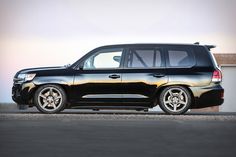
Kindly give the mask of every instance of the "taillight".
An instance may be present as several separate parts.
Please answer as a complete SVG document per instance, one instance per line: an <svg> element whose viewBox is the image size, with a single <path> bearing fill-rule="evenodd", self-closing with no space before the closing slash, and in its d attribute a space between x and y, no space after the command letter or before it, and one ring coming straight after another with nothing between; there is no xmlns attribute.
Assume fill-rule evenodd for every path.
<svg viewBox="0 0 236 157"><path fill-rule="evenodd" d="M222 98L223 100L224 96L224 92L223 90L220 94L220 98Z"/></svg>
<svg viewBox="0 0 236 157"><path fill-rule="evenodd" d="M221 82L222 80L222 75L220 70L216 70L213 72L212 81L213 82Z"/></svg>

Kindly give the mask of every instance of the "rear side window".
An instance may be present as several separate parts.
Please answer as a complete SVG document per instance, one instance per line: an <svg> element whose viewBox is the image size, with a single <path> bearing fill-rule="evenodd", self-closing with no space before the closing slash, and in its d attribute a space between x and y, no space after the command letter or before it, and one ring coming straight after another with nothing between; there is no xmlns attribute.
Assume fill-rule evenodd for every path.
<svg viewBox="0 0 236 157"><path fill-rule="evenodd" d="M198 68L199 67L212 67L216 66L214 64L214 62L211 56L212 55L206 47L202 46L196 46L194 49L195 54L198 54L196 55L195 55Z"/></svg>
<svg viewBox="0 0 236 157"><path fill-rule="evenodd" d="M173 67L189 67L194 65L194 61L193 54L191 51L191 50L180 49L176 48L177 49L171 48L173 49L168 49L167 51L167 55L168 59L167 60L168 66Z"/></svg>
<svg viewBox="0 0 236 157"><path fill-rule="evenodd" d="M161 52L159 50L155 49L132 49L128 52L128 56L127 67L130 68L148 68L161 67Z"/></svg>

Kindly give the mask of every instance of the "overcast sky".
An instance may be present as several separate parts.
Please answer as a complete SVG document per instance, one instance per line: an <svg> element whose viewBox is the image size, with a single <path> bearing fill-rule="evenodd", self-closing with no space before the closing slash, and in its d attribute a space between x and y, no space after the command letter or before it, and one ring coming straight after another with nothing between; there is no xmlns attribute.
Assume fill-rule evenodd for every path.
<svg viewBox="0 0 236 157"><path fill-rule="evenodd" d="M236 1L232 0L115 0L24 0L0 0L0 93L0 102L11 102L11 92L12 78L15 73L22 68L45 66L61 65L74 62L87 52L95 47L108 44L131 43L193 43L197 41L203 44L214 44L218 47L212 52L221 53L236 53L235 42L236 44Z"/></svg>

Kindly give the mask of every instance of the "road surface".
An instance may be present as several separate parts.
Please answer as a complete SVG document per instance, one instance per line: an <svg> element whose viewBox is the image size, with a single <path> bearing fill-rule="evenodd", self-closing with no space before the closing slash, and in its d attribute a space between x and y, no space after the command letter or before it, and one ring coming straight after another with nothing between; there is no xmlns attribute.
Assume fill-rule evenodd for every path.
<svg viewBox="0 0 236 157"><path fill-rule="evenodd" d="M129 111L125 112L103 111L99 112L81 111L72 111L68 110L60 114L47 115L32 111L8 112L0 112L0 157L18 157L22 156L27 157L39 157L68 156L89 157L93 156L100 157L133 157L165 156L186 157L199 157L201 156L216 157L220 156L225 157L236 157L236 113L204 114L190 114L179 116L172 116L157 112L146 113L142 112L133 112Z"/></svg>

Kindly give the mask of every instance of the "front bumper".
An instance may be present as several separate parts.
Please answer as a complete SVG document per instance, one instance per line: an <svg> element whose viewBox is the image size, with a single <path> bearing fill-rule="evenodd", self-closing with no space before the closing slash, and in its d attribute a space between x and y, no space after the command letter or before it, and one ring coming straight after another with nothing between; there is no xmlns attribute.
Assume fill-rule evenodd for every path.
<svg viewBox="0 0 236 157"><path fill-rule="evenodd" d="M25 82L23 83L14 83L12 89L12 97L13 101L17 103L18 104L26 104L28 105L33 103L33 96L35 89L36 86L35 85L33 82Z"/></svg>
<svg viewBox="0 0 236 157"><path fill-rule="evenodd" d="M220 84L213 84L212 82L212 84L206 87L190 87L191 90L193 94L194 99L194 103L193 101L191 108L201 108L214 106L218 106L222 104L223 104L224 100L224 90Z"/></svg>

